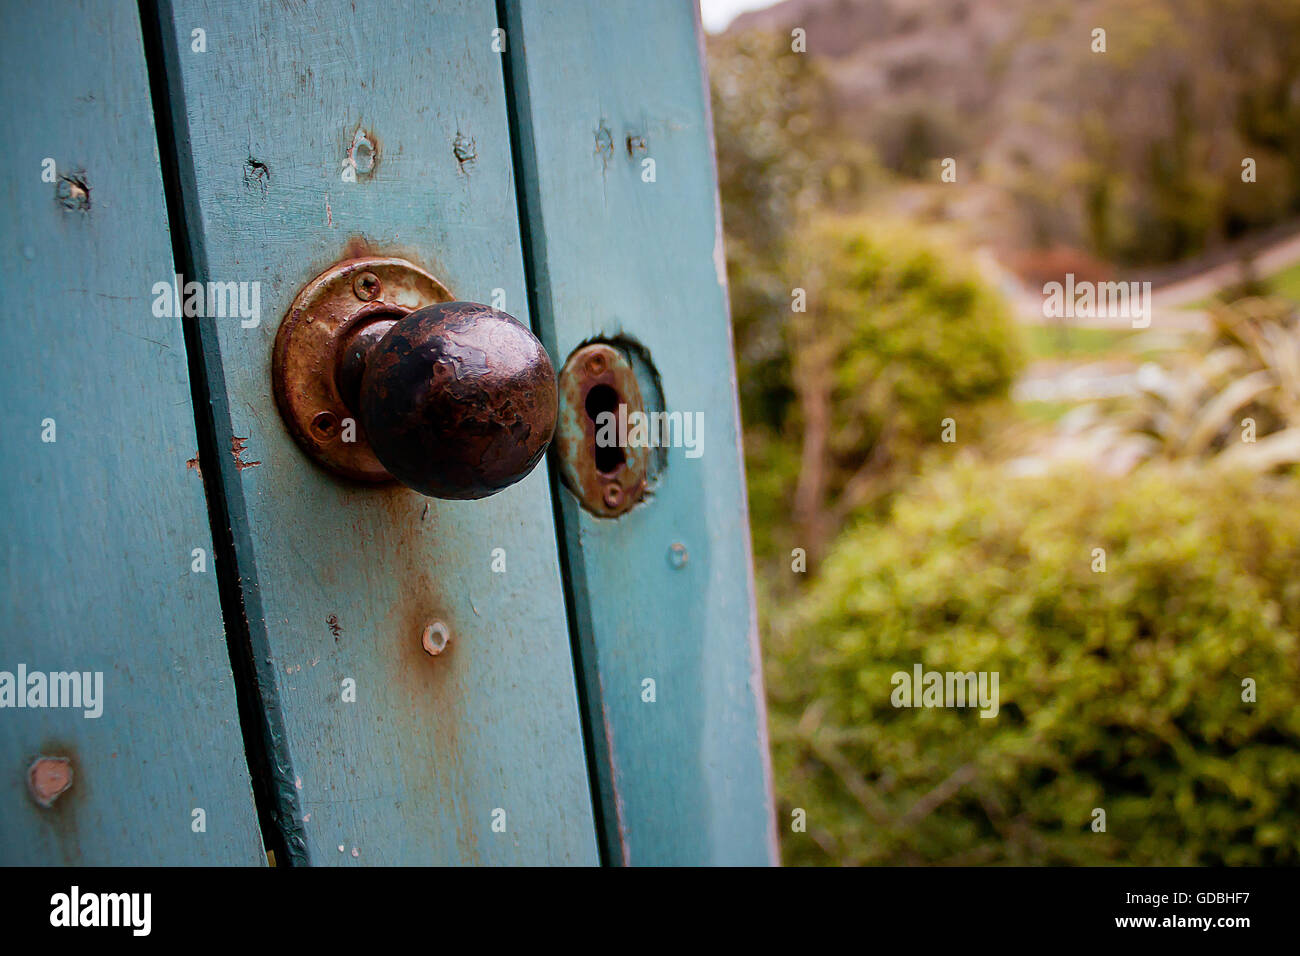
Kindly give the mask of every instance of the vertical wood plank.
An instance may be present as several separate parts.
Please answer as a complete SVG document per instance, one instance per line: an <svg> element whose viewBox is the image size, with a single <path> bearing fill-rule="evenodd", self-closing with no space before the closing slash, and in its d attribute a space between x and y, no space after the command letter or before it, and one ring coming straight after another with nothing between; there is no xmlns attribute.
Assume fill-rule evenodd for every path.
<svg viewBox="0 0 1300 956"><path fill-rule="evenodd" d="M595 744L607 854L615 862L634 864L756 864L776 861L762 689L723 255L706 87L695 4L685 1L649 4L632 0L578 0L559 9L529 0L501 0L509 41L510 75L524 211L541 336L558 364L589 338L627 337L646 347L659 374L667 410L705 414L703 455L692 459L675 447L652 497L617 520L594 519L565 488L559 491L591 736ZM656 702L641 698L645 679L656 681ZM669 549L684 546L686 562L676 567ZM654 161L654 182L646 182L647 159Z"/></svg>
<svg viewBox="0 0 1300 956"><path fill-rule="evenodd" d="M260 282L262 317L256 328L218 319L207 338L216 364L213 409L235 446L223 468L254 646L267 663L260 691L281 714L284 732L277 745L289 840L302 861L320 864L592 863L597 854L549 490L544 470L490 499L471 502L434 501L399 487L367 488L336 480L303 456L283 427L270 391L270 352L278 323L300 287L351 248L404 256L431 270L460 298L488 302L500 288L508 312L528 322L500 56L491 50L494 10L490 0L357 5L341 0L303 4L225 0L177 0L163 6L164 27L174 44L173 97L198 279ZM341 173L359 129L378 147L374 167L346 183ZM450 651L431 659L419 647L422 631L435 620L451 631ZM496 548L505 549L506 573L490 570ZM343 682L355 680L356 702L342 700ZM207 52L195 52L194 31L202 29ZM505 832L492 829L496 810L504 811Z"/></svg>
<svg viewBox="0 0 1300 956"><path fill-rule="evenodd" d="M103 672L102 716L86 718L84 708L0 709L0 865L264 864L224 638L201 478L187 463L198 455L185 349L178 320L153 315L152 283L170 279L173 267L138 15L134 5L52 1L7 9L0 39L0 139L6 146L0 181L8 225L0 234L0 445L7 453L0 474L0 581L6 609L0 635L0 670ZM27 769L39 755L71 759L72 786L45 809L28 795ZM63 184L42 181L44 158L52 158ZM193 548L205 552L206 572L192 572ZM53 443L41 440L45 419L53 419ZM204 810L205 832L195 832L195 808Z"/></svg>

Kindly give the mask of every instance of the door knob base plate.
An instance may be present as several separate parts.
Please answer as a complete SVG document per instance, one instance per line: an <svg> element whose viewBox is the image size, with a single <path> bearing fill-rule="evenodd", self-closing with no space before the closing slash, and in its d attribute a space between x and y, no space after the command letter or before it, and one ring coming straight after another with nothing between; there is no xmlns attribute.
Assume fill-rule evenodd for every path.
<svg viewBox="0 0 1300 956"><path fill-rule="evenodd" d="M282 321L275 340L272 365L273 390L281 415L294 439L307 454L330 471L356 481L371 483L392 482L394 478L377 459L354 412L344 400L347 384L344 371L349 350L363 348L382 328L423 307L453 300L451 292L431 274L404 259L388 257L360 257L337 262L302 288Z"/></svg>

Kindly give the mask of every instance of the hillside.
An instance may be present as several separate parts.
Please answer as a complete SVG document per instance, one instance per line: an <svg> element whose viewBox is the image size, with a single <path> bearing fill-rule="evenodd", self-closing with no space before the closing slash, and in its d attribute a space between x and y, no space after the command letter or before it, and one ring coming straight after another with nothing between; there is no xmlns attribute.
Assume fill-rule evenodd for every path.
<svg viewBox="0 0 1300 956"><path fill-rule="evenodd" d="M955 218L975 215L995 219L999 245L1015 248L1067 245L1122 264L1173 262L1300 213L1300 5L1292 0L788 0L766 9L743 14L710 46L713 50L760 30L788 36L794 26L806 30L808 54L825 74L840 134L869 145L884 168L920 182L933 182L937 158L956 157L971 205L944 213ZM1242 184L1239 165L1246 156L1256 159L1259 174L1256 183ZM1093 29L1106 29L1106 51L1093 50Z"/></svg>

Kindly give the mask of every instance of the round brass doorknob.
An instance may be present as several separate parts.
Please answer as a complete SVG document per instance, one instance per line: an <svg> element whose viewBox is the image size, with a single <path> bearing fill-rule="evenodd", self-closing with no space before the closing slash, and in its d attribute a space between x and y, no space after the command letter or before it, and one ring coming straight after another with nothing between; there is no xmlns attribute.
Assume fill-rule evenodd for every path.
<svg viewBox="0 0 1300 956"><path fill-rule="evenodd" d="M272 362L273 389L281 415L298 444L323 467L350 479L374 483L398 481L423 494L439 498L474 499L493 494L524 478L544 455L556 428L558 405L556 373L544 348L527 327L506 313L481 304L452 300L452 295L435 277L404 259L365 256L338 262L302 288L278 330Z"/></svg>
<svg viewBox="0 0 1300 956"><path fill-rule="evenodd" d="M558 406L555 370L543 346L529 330L508 314L477 303L451 302L427 306L393 323L381 336L365 339L345 352L339 380L344 389L357 380L357 362L363 364L356 405L361 426L377 458L398 481L430 497L471 500L491 495L524 478L544 455L555 431Z"/></svg>

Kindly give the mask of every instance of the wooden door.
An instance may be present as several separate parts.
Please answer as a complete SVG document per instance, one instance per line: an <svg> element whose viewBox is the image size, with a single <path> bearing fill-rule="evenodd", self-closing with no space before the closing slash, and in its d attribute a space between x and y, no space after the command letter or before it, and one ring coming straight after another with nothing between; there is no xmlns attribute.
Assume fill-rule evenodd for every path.
<svg viewBox="0 0 1300 956"><path fill-rule="evenodd" d="M156 0L95 22L93 49L56 26L76 5L50 3L28 31L7 33L4 47L33 65L75 58L76 68L43 95L77 140L45 146L23 129L18 97L6 95L7 129L29 158L65 150L92 180L89 214L56 209L51 189L25 196L40 168L5 171L38 221L30 238L6 231L12 254L39 245L6 289L23 307L3 327L11 446L35 449L5 478L6 578L22 630L4 638L6 658L49 647L93 647L123 672L167 683L157 704L107 716L102 727L142 734L168 775L158 792L136 771L101 777L119 756L105 741L0 712L11 765L59 743L87 768L51 808L66 817L62 837L16 783L6 799L26 803L21 819L0 814L28 860L148 861L124 834L179 814L181 829L159 860L253 862L265 848L276 865L772 863L775 859L759 658L708 104L694 4L410 0L365 5L342 0ZM632 349L658 408L705 416L700 455L667 448L646 499L615 520L590 513L559 479L558 450L521 482L480 501L448 501L337 479L304 454L287 432L272 395L271 354L278 326L301 288L335 261L364 254L402 257L432 273L459 299L490 303L535 329L558 370L573 350L596 339ZM97 315L70 352L48 336L45 287L56 288L58 309ZM206 843L188 837L195 786L175 765L203 778L209 814ZM88 557L42 531L67 527L99 514ZM118 829L89 839L87 804L93 798L116 810ZM211 287L237 290L228 315L202 308ZM60 424L58 445L38 444L45 408ZM207 576L189 572L191 546L211 549ZM421 648L430 627L451 640L436 657ZM65 268L69 248L91 265L74 279ZM40 388L23 383L19 365L39 371ZM193 282L199 314L184 315ZM159 279L177 287L151 301Z"/></svg>
<svg viewBox="0 0 1300 956"><path fill-rule="evenodd" d="M0 446L7 452L0 476L0 580L5 601L0 647L0 864L251 864L263 859L219 603L214 556L201 479L185 345L179 321L153 315L151 285L174 274L139 18L133 5L115 4L90 14L77 3L29 4L7 11L0 49L5 75L0 118L8 159L0 170L8 226L0 232L4 266L0 273ZM79 706L52 706L50 674L91 676ZM58 677L59 704L72 704L72 685Z"/></svg>
<svg viewBox="0 0 1300 956"><path fill-rule="evenodd" d="M492 49L494 5L470 0L392 2L358 11L346 0L307 4L175 1L162 21L178 164L195 279L261 283L261 322L211 320L205 327L216 430L236 441L221 464L259 689L271 723L276 809L291 860L318 864L499 863L592 863L598 861L549 485L542 469L498 495L479 501L440 501L397 486L375 488L342 483L303 455L284 428L272 396L269 363L277 326L301 286L351 250L398 254L428 269L460 299L487 302L501 288L506 311L528 322L501 59ZM440 623L450 635L449 651L434 660L420 647L424 628ZM505 572L492 572L493 550L504 550ZM373 152L351 168L362 138ZM196 52L195 29L204 30L206 52Z"/></svg>
<svg viewBox="0 0 1300 956"><path fill-rule="evenodd" d="M671 448L648 502L612 522L592 516L562 489L565 552L576 605L575 621L594 741L595 769L605 812L604 842L611 860L632 864L756 864L776 862L762 683L739 429L735 372L727 313L725 267L701 33L695 4L574 0L559 18L548 4L509 0L504 4L512 47L511 87L521 116L518 135L541 338L560 360L583 342L599 338L633 343L655 372L645 387L659 392L663 408L703 418L697 449ZM645 701L647 679L654 681L655 702Z"/></svg>

